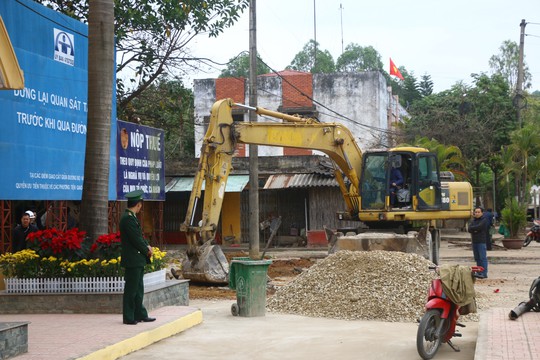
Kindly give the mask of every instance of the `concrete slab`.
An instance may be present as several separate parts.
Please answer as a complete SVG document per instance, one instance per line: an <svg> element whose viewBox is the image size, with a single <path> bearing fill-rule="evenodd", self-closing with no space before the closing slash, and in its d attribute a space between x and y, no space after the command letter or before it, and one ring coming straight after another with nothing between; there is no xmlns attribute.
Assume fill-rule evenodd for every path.
<svg viewBox="0 0 540 360"><path fill-rule="evenodd" d="M268 313L263 317L244 318L231 316L230 308L234 300L193 300L190 305L200 307L204 315L204 321L201 325L124 357L123 360L194 359L252 360L299 359L338 359L342 360L355 359L419 359L416 349L416 334L418 326L416 323L392 323L373 321L352 321L305 317L294 315ZM456 353L447 344L441 347L436 358L446 360L472 360L474 355L478 323L466 323L467 327L460 331L464 335L453 342L461 348L461 352Z"/></svg>

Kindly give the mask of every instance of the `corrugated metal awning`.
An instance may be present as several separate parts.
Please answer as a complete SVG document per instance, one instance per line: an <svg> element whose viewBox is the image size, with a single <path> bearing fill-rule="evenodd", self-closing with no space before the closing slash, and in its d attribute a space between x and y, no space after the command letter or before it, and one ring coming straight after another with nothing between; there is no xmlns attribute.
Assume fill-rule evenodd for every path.
<svg viewBox="0 0 540 360"><path fill-rule="evenodd" d="M166 186L164 191L168 192L192 192L194 177L176 177L169 181ZM229 175L226 186L226 192L242 192L249 180L249 175ZM205 184L203 181L202 190L206 189L205 188Z"/></svg>
<svg viewBox="0 0 540 360"><path fill-rule="evenodd" d="M273 189L294 188L317 187L336 187L339 185L333 177L322 176L318 174L281 174L277 175L271 175L266 182L263 189Z"/></svg>

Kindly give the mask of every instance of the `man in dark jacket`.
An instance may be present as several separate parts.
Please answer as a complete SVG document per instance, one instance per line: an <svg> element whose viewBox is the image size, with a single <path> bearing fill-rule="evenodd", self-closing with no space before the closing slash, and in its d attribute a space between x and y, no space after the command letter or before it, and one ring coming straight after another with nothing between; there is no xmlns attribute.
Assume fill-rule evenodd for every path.
<svg viewBox="0 0 540 360"><path fill-rule="evenodd" d="M391 169L390 178L390 185L389 189L390 193L390 202L392 207L395 206L396 200L397 191L401 188L404 182L404 180L400 170L396 167L392 167Z"/></svg>
<svg viewBox="0 0 540 360"><path fill-rule="evenodd" d="M26 249L27 245L26 242L26 238L30 233L38 231L38 229L35 225L31 224L31 221L29 213L32 211L27 211L22 215L21 220L21 224L17 225L13 230L12 237L12 253L14 253Z"/></svg>
<svg viewBox="0 0 540 360"><path fill-rule="evenodd" d="M468 232L471 233L473 253L476 265L484 268L484 271L476 275L482 278L487 278L488 268L486 245L486 241L489 229L488 226L488 221L484 216L482 207L475 207L472 218L468 225Z"/></svg>
<svg viewBox="0 0 540 360"><path fill-rule="evenodd" d="M488 251L492 250L492 235L490 232L493 226L494 218L493 214L492 209L488 208L484 214L484 216L486 219L488 223L488 233L486 239L486 247Z"/></svg>
<svg viewBox="0 0 540 360"><path fill-rule="evenodd" d="M142 207L143 190L136 190L125 195L128 200L126 209L120 220L121 254L121 264L125 269L125 284L123 298L123 324L134 325L141 321L146 322L154 321L157 319L149 317L147 311L143 305L144 287L143 278L145 265L149 262L152 255L152 248L143 237L142 228L136 216Z"/></svg>

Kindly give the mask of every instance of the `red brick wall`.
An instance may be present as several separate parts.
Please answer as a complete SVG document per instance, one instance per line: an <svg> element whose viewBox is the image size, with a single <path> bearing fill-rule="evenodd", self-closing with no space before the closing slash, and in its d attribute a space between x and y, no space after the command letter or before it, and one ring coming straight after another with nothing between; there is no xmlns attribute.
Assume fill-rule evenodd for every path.
<svg viewBox="0 0 540 360"><path fill-rule="evenodd" d="M226 98L232 98L234 102L243 104L245 101L245 78L217 78L215 83L216 91L216 100L220 100ZM245 157L246 153L245 144L237 144L235 151L234 156L241 157Z"/></svg>
<svg viewBox="0 0 540 360"><path fill-rule="evenodd" d="M313 96L312 73L304 73L306 74L283 75L282 86L282 106L285 111L288 108L313 107L313 103L311 99ZM312 150L291 148L284 148L283 153L285 155L291 156L298 155L312 155ZM303 93L310 97L309 98L301 94Z"/></svg>
<svg viewBox="0 0 540 360"><path fill-rule="evenodd" d="M290 148L284 147L283 150L283 155L289 156L304 155L312 155L312 150L306 149Z"/></svg>
<svg viewBox="0 0 540 360"><path fill-rule="evenodd" d="M282 86L282 105L284 109L291 108L308 107L312 107L313 103L311 99L313 95L312 74L308 73L303 74L293 75L283 75ZM306 94L309 98L301 94L301 92Z"/></svg>
<svg viewBox="0 0 540 360"><path fill-rule="evenodd" d="M226 98L232 98L234 102L239 103L245 103L245 78L217 78L215 83L216 89L216 101Z"/></svg>
<svg viewBox="0 0 540 360"><path fill-rule="evenodd" d="M246 144L241 143L237 143L233 157L246 157Z"/></svg>

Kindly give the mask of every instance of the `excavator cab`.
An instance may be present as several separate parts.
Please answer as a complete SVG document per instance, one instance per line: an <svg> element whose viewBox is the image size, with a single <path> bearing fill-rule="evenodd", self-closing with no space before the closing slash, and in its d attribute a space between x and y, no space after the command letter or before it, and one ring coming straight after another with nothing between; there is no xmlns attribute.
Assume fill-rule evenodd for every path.
<svg viewBox="0 0 540 360"><path fill-rule="evenodd" d="M421 210L441 210L441 184L436 156L425 149L415 148L395 148L388 151L370 151L365 153L360 182L361 210L376 210L380 211L397 209L406 211ZM396 186L392 186L392 175L397 172L400 180Z"/></svg>

